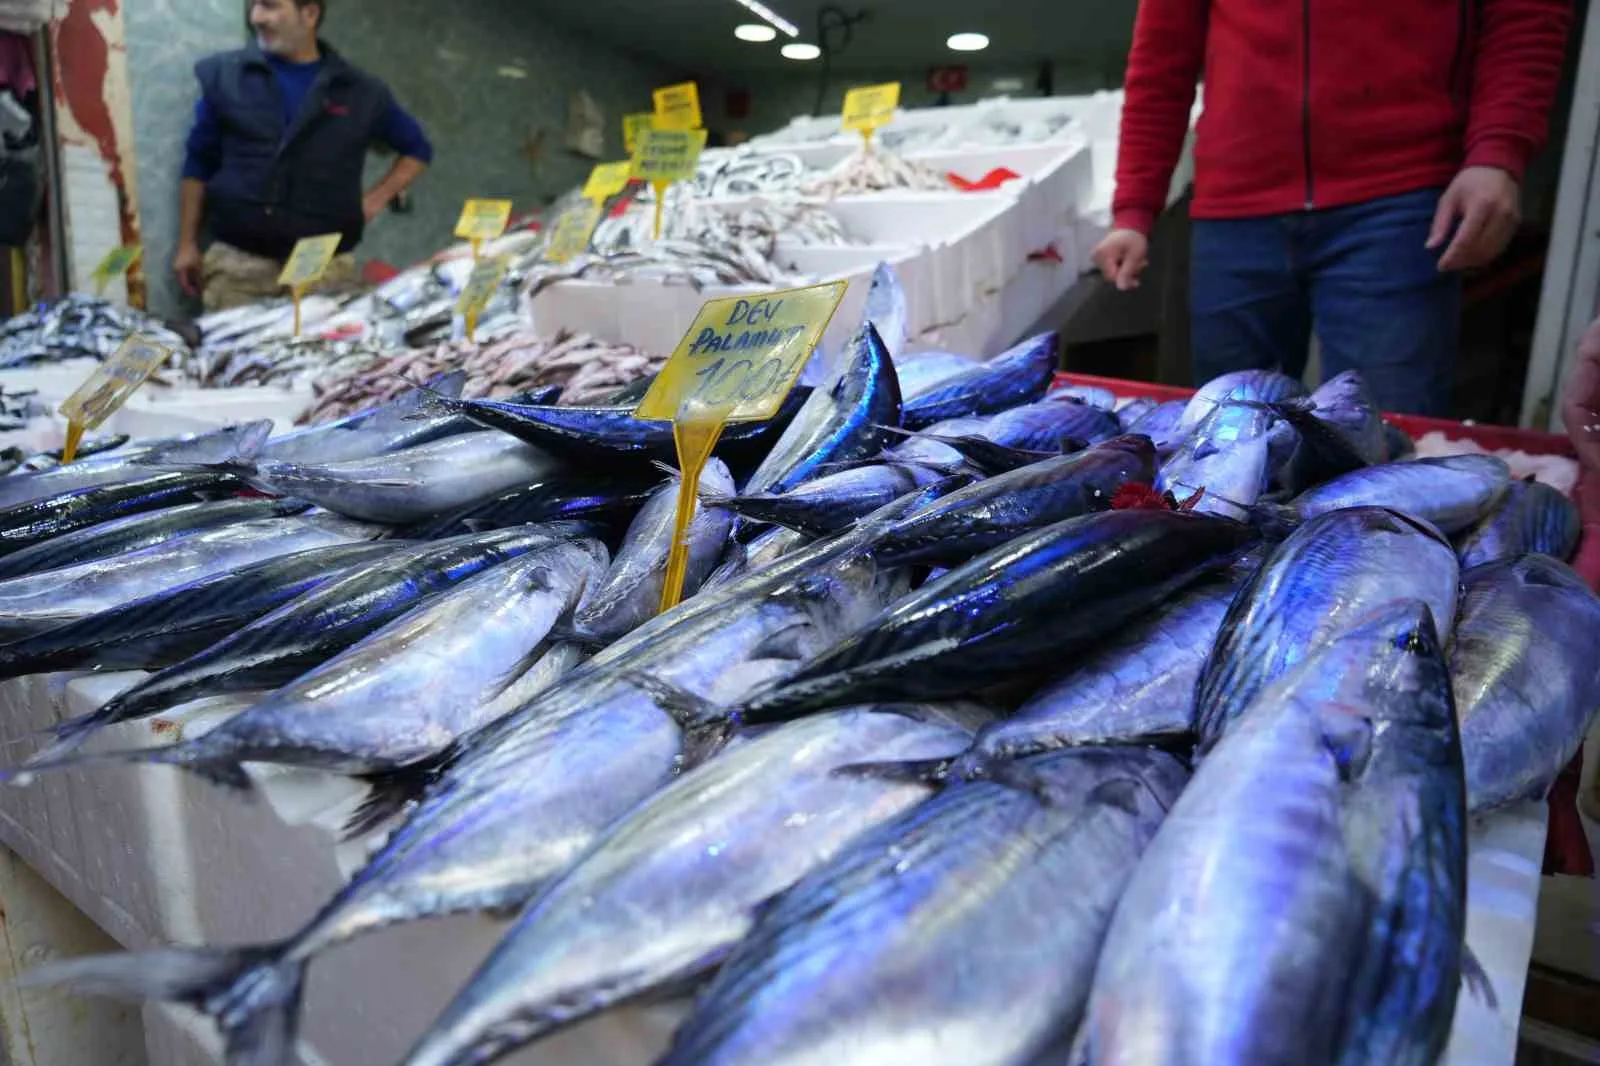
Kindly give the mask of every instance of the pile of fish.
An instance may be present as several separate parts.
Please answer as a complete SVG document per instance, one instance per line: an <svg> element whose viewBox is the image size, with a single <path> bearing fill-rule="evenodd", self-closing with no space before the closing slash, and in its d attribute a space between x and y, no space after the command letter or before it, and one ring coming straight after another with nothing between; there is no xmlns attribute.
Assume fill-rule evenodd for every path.
<svg viewBox="0 0 1600 1066"><path fill-rule="evenodd" d="M14 316L0 324L0 370L86 358L102 360L113 354L130 336L141 333L173 351L180 360L190 352L187 342L157 318L108 300L74 292L62 298Z"/></svg>
<svg viewBox="0 0 1600 1066"><path fill-rule="evenodd" d="M192 1005L216 1022L235 1066L291 1062L309 973L327 951L387 927L465 911L516 915L496 949L402 1059L409 1066L480 1065L621 1004L698 991L663 1064L1155 1062L1432 1063L1446 1046L1463 976L1479 972L1464 944L1468 816L1542 794L1575 750L1600 701L1599 600L1565 564L1579 533L1571 503L1484 456L1410 461L1354 374L1315 391L1262 371L1215 380L1185 403L1123 402L1095 389L1052 392L1056 339L1035 337L985 362L955 353L905 354L904 299L880 267L863 324L813 387L801 386L771 422L730 425L699 483L683 603L657 614L678 486L671 427L630 417L637 389L601 406L461 398L461 372L342 420L266 439L259 427L122 449L58 469L0 479L0 676L99 667L151 671L13 769L17 783L62 768L141 762L253 793L259 764L350 774L371 785L350 832L381 830L362 869L294 934L265 945L152 951L39 965L27 981ZM259 693L236 717L163 746L116 751L88 742L109 725L154 717L198 698Z"/></svg>
<svg viewBox="0 0 1600 1066"><path fill-rule="evenodd" d="M947 176L924 164L911 160L883 147L869 148L853 153L825 174L805 183L800 189L804 195L833 200L843 196L893 190L949 191L950 183Z"/></svg>
<svg viewBox="0 0 1600 1066"><path fill-rule="evenodd" d="M374 358L313 381L315 402L297 421L314 424L345 417L400 398L416 382L459 369L467 375L461 395L474 399L510 397L527 391L559 387L562 403L582 404L600 401L632 383L656 373L665 359L625 345L607 343L585 334L563 332L550 339L523 333L480 345L463 341L449 342L427 349L404 350Z"/></svg>

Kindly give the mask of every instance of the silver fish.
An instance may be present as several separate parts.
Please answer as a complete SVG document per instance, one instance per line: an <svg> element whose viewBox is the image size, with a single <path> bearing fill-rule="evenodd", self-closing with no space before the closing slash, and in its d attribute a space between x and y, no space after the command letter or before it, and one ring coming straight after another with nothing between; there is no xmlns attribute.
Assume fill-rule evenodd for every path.
<svg viewBox="0 0 1600 1066"><path fill-rule="evenodd" d="M355 518L398 525L423 521L545 477L559 468L558 462L540 450L499 431L484 430L371 458L321 465L267 462L254 465L250 477L264 488L285 495L307 499L331 511Z"/></svg>
<svg viewBox="0 0 1600 1066"><path fill-rule="evenodd" d="M1206 758L1151 843L1118 906L1095 975L1083 1042L1088 1063L1152 1065L1250 1063L1259 1066L1372 1063L1424 1066L1436 1062L1448 1039L1462 967L1466 909L1466 849L1461 756L1447 671L1428 609L1412 600L1371 616L1265 691Z"/></svg>
<svg viewBox="0 0 1600 1066"><path fill-rule="evenodd" d="M697 597L635 631L536 700L483 731L340 893L295 935L274 945L233 950L174 948L74 961L37 978L127 996L198 1003L221 1024L231 1062L276 1063L292 1045L307 965L321 951L393 924L464 911L515 908L568 868L609 825L674 779L690 728L662 698L640 683L644 676L720 703L740 698L737 668L756 659L784 659L790 668L879 610L899 585L884 581L873 565L852 559L861 538L849 537L811 550L777 577L739 579L717 597ZM386 816L381 797L363 816L373 825Z"/></svg>
<svg viewBox="0 0 1600 1066"><path fill-rule="evenodd" d="M871 463L806 481L783 493L746 494L720 497L702 492L709 507L719 508L749 520L776 524L818 535L836 532L917 488L930 484L940 476L938 472L918 464Z"/></svg>
<svg viewBox="0 0 1600 1066"><path fill-rule="evenodd" d="M64 493L147 477L163 468L181 469L190 465L218 463L251 458L263 444L272 428L272 421L256 421L191 437L135 445L37 473L15 474L0 481L0 511Z"/></svg>
<svg viewBox="0 0 1600 1066"><path fill-rule="evenodd" d="M304 766L357 775L391 771L428 760L498 716L498 697L529 668L553 626L574 607L590 583L599 579L608 556L597 540L554 543L492 568L431 600L200 737L174 746L89 756L89 760L121 759L199 769L211 776L241 780L240 763L251 762Z"/></svg>
<svg viewBox="0 0 1600 1066"><path fill-rule="evenodd" d="M901 383L904 396L910 398L922 394L938 384L971 370L980 365L981 361L969 356L939 351L921 351L900 356L895 359L895 367Z"/></svg>
<svg viewBox="0 0 1600 1066"><path fill-rule="evenodd" d="M1379 508L1357 508L1327 513L1306 523L1272 553L1254 578L1237 593L1196 689L1198 723L1204 747L1209 748L1267 685L1330 641L1373 614L1398 602L1421 600L1439 620L1446 638L1455 619L1460 575L1454 551L1437 530L1399 513Z"/></svg>
<svg viewBox="0 0 1600 1066"><path fill-rule="evenodd" d="M872 323L892 360L897 360L909 340L908 311L904 289L895 271L888 263L880 262L875 269L867 295L865 312L866 320Z"/></svg>
<svg viewBox="0 0 1600 1066"><path fill-rule="evenodd" d="M1165 458L1174 453L1187 437L1188 431L1178 427L1187 405L1182 401L1168 401L1156 405L1137 418L1124 423L1126 432L1148 436L1156 446L1159 454Z"/></svg>
<svg viewBox="0 0 1600 1066"><path fill-rule="evenodd" d="M1569 763L1600 708L1600 656L1595 655L1595 634L1600 631L1600 600L1567 565L1544 555L1526 555L1473 569L1465 574L1463 599L1450 659L1465 758L1469 809L1476 814L1522 799L1543 799L1552 782Z"/></svg>
<svg viewBox="0 0 1600 1066"><path fill-rule="evenodd" d="M1269 486L1271 475L1294 442L1294 434L1274 411L1258 404L1224 403L1212 405L1172 458L1162 466L1155 487L1184 501L1199 494L1196 511L1242 520Z"/></svg>
<svg viewBox="0 0 1600 1066"><path fill-rule="evenodd" d="M1179 430L1191 430L1202 424L1215 408L1230 401L1242 401L1266 404L1306 396L1305 388L1300 381L1270 370L1245 370L1224 374L1203 385L1188 402L1179 423Z"/></svg>
<svg viewBox="0 0 1600 1066"><path fill-rule="evenodd" d="M1129 432L1134 425L1157 408L1160 404L1152 398L1140 397L1128 401L1115 409L1115 413L1124 432Z"/></svg>
<svg viewBox="0 0 1600 1066"><path fill-rule="evenodd" d="M415 389L392 401L337 420L303 428L272 438L260 449L259 460L275 462L325 464L369 458L475 430L475 423L456 415L428 416L421 414L430 391L458 399L467 380L466 371L456 371L429 382L427 391Z"/></svg>
<svg viewBox="0 0 1600 1066"><path fill-rule="evenodd" d="M634 629L659 611L668 557L671 549L681 478L676 475L654 494L632 522L610 569L574 617L575 625L586 635L608 642ZM683 595L691 597L722 556L732 525L732 515L724 509L698 505L688 531L688 560ZM712 458L701 473L698 490L713 497L732 495L735 484L727 465Z"/></svg>
<svg viewBox="0 0 1600 1066"><path fill-rule="evenodd" d="M967 741L965 733L894 714L855 709L793 723L741 744L670 786L611 829L575 867L536 898L494 952L405 1061L410 1066L459 1066L481 1063L612 1005L701 974L749 932L759 909L862 832L926 798L928 790L919 784L833 772L869 756L915 759L947 755Z"/></svg>
<svg viewBox="0 0 1600 1066"><path fill-rule="evenodd" d="M1358 507L1386 507L1429 523L1447 535L1454 535L1478 522L1502 501L1510 483L1509 469L1503 460L1489 455L1460 455L1393 463L1357 470L1311 489L1282 506L1263 506L1257 515L1291 524L1342 509Z"/></svg>
<svg viewBox="0 0 1600 1066"><path fill-rule="evenodd" d="M1049 393L1045 399L1055 402L1075 402L1095 407L1108 412L1116 411L1117 395L1104 387L1069 384L1056 389ZM1154 401L1146 401L1152 405Z"/></svg>
<svg viewBox="0 0 1600 1066"><path fill-rule="evenodd" d="M223 526L128 553L39 574L0 581L0 639L15 640L104 611L136 599L260 561L308 549L374 539L382 530L328 515L313 515L250 520Z"/></svg>
<svg viewBox="0 0 1600 1066"><path fill-rule="evenodd" d="M956 1062L969 1066L1022 1066L1079 1022L1106 927L1135 863L1188 779L1180 764L1165 754L1131 748L1063 752L1020 763L1015 781L958 786L869 833L788 891L764 916L702 995L659 1066L778 1066Z"/></svg>
<svg viewBox="0 0 1600 1066"><path fill-rule="evenodd" d="M1556 490L1538 481L1511 481L1501 503L1461 537L1457 545L1462 567L1466 569L1528 553L1539 553L1566 561L1577 547L1582 530L1581 518L1574 503Z"/></svg>
<svg viewBox="0 0 1600 1066"><path fill-rule="evenodd" d="M803 532L779 527L767 531L759 535L747 545L731 541L721 563L701 585L701 592L714 591L749 573L756 572L795 549L810 543L813 538Z"/></svg>

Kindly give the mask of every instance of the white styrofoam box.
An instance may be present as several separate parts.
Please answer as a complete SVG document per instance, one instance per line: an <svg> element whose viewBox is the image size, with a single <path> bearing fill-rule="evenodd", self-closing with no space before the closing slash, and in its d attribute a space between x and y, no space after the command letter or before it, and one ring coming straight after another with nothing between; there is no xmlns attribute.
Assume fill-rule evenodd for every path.
<svg viewBox="0 0 1600 1066"><path fill-rule="evenodd" d="M125 946L140 947L156 942L252 944L287 935L305 923L342 884L334 833L321 825L288 825L273 804L213 788L168 767L99 767L42 779L28 789L0 791L0 838ZM401 1057L493 947L506 925L486 916L459 916L390 928L329 951L312 962L303 1026L306 1066L388 1066ZM1474 826L1470 835L1468 946L1487 971L1500 1006L1495 1011L1463 991L1446 1066L1508 1066L1513 1060L1517 1017L1530 953L1545 829L1545 805L1527 804L1490 816ZM664 1047L685 1006L672 1004L610 1013L507 1058L508 1066L647 1066ZM84 713L134 675L92 678L37 678L0 684L0 734L13 754L32 750L24 736L66 713ZM217 1066L221 1061L213 1032L187 1012L153 1006L145 1011L150 1062L162 1066ZM119 744L171 742L173 729L136 722L120 728ZM73 1066L121 1066L117 1060L82 1059Z"/></svg>

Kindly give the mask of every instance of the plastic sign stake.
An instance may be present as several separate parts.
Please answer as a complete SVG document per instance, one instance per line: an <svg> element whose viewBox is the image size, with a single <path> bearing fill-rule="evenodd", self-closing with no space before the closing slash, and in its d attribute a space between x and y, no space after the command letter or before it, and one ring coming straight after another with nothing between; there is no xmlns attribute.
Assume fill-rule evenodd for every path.
<svg viewBox="0 0 1600 1066"><path fill-rule="evenodd" d="M588 248L595 228L603 212L603 201L587 200L568 209L558 220L545 253L546 260L553 263L564 263L584 253Z"/></svg>
<svg viewBox="0 0 1600 1066"><path fill-rule="evenodd" d="M302 300L309 287L322 278L337 252L343 236L336 233L302 239L295 246L278 279L278 285L290 287L294 306L293 337L298 339L301 333L302 319Z"/></svg>
<svg viewBox="0 0 1600 1066"><path fill-rule="evenodd" d="M627 154L631 157L635 152L639 135L645 130L655 128L656 116L652 111L625 115L623 119L624 129L624 144Z"/></svg>
<svg viewBox="0 0 1600 1066"><path fill-rule="evenodd" d="M91 277L97 296L103 297L105 290L114 278L125 275L143 256L143 245L135 244L118 247L109 252L95 269Z"/></svg>
<svg viewBox="0 0 1600 1066"><path fill-rule="evenodd" d="M683 478L660 610L670 610L681 600L687 559L687 533L694 514L700 476L726 423L769 419L778 411L831 320L847 288L847 281L836 281L821 285L752 296L719 298L707 302L633 415L638 419L673 422L674 437Z"/></svg>
<svg viewBox="0 0 1600 1066"><path fill-rule="evenodd" d="M706 140L706 131L652 129L641 133L631 164L631 177L649 182L654 190L656 203L655 212L654 239L660 239L662 215L666 190L671 183L694 178Z"/></svg>
<svg viewBox="0 0 1600 1066"><path fill-rule="evenodd" d="M509 269L511 260L509 256L497 256L477 260L459 299L457 309L465 318L467 338L470 342L475 342L475 330L483 312L498 290Z"/></svg>
<svg viewBox="0 0 1600 1066"><path fill-rule="evenodd" d="M672 130L699 130L703 125L697 84L693 81L656 89L653 94L655 109L654 115L656 128Z"/></svg>
<svg viewBox="0 0 1600 1066"><path fill-rule="evenodd" d="M499 238L507 228L512 208L512 201L503 199L469 199L465 203L454 232L457 237L471 242L474 259L480 258L482 243Z"/></svg>
<svg viewBox="0 0 1600 1066"><path fill-rule="evenodd" d="M154 371L166 363L174 355L171 350L142 335L135 334L127 339L114 354L98 367L83 384L60 405L59 412L68 422L67 438L63 452L63 463L72 463L85 431L95 429L124 404Z"/></svg>
<svg viewBox="0 0 1600 1066"><path fill-rule="evenodd" d="M857 88L847 92L843 110L843 125L845 129L860 131L869 150L873 134L892 120L899 103L902 87L900 82L895 82Z"/></svg>

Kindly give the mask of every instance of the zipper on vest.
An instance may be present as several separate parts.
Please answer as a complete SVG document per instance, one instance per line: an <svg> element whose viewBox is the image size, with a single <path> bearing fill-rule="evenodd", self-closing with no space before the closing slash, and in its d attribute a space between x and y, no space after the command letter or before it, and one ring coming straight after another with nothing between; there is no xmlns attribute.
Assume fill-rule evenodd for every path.
<svg viewBox="0 0 1600 1066"><path fill-rule="evenodd" d="M1303 0L1303 95L1302 99L1303 159L1305 178L1305 211L1311 211L1314 206L1314 187L1312 165L1311 92L1311 0Z"/></svg>

